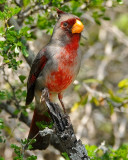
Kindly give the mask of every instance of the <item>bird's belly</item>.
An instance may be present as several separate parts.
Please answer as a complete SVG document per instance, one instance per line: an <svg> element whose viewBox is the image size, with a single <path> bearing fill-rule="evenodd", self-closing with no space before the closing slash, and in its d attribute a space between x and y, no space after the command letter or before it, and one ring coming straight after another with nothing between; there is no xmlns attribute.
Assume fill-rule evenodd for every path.
<svg viewBox="0 0 128 160"><path fill-rule="evenodd" d="M57 71L55 71L51 72L48 76L46 84L46 86L49 90L51 92L57 92L57 93L61 92L67 88L72 82L74 79L75 75L71 68L65 67L66 68L60 67L59 66Z"/></svg>
<svg viewBox="0 0 128 160"><path fill-rule="evenodd" d="M67 88L73 81L77 74L79 70L80 64L79 58L80 58L77 53L76 51L71 52L67 52L63 51L62 53L57 55L55 58L57 59L58 63L57 68L54 70L48 73L46 80L48 80L45 82L47 89L48 87L49 91L53 92L57 92L57 93L61 92Z"/></svg>

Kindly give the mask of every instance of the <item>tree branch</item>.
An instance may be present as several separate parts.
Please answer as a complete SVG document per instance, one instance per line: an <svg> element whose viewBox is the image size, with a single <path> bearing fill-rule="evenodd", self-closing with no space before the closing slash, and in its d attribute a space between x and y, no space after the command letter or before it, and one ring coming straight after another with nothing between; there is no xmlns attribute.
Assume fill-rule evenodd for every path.
<svg viewBox="0 0 128 160"><path fill-rule="evenodd" d="M29 7L24 11L19 13L18 17L22 19L23 19L29 16L30 15L31 15L36 12L42 9L44 9L44 6L42 5L36 5L34 4L33 6ZM34 7L34 8L33 9L33 7Z"/></svg>
<svg viewBox="0 0 128 160"><path fill-rule="evenodd" d="M15 111L15 108L10 105L6 103L0 103L0 109L4 110L11 115L12 118L17 118L18 117L15 113L14 115ZM29 117L27 116L25 116L21 113L19 117L19 120L23 122L29 127L30 127L31 121Z"/></svg>
<svg viewBox="0 0 128 160"><path fill-rule="evenodd" d="M108 22L103 21L103 25L104 29L105 29L110 32L110 33L115 35L115 36L119 42L125 44L128 48L128 38L121 30L116 27L117 26L112 25Z"/></svg>
<svg viewBox="0 0 128 160"><path fill-rule="evenodd" d="M66 152L71 160L89 160L89 157L87 156L87 152L84 145L82 144L81 140L77 140L74 132L73 127L70 120L69 116L61 111L60 108L60 106L56 104L51 102L48 97L48 90L46 89L44 89L42 93L43 101L45 101L50 113L51 118L52 118L54 125L53 130L57 136L59 140L60 144L63 149L63 152ZM45 131L46 133L46 130Z"/></svg>

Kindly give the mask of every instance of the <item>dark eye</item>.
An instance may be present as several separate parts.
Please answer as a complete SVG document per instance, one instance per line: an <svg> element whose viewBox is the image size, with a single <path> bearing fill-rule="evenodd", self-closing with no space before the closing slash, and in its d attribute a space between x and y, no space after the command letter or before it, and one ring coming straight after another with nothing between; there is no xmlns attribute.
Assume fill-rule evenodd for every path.
<svg viewBox="0 0 128 160"><path fill-rule="evenodd" d="M66 23L65 21L63 24L64 27L67 27L68 25L67 21Z"/></svg>

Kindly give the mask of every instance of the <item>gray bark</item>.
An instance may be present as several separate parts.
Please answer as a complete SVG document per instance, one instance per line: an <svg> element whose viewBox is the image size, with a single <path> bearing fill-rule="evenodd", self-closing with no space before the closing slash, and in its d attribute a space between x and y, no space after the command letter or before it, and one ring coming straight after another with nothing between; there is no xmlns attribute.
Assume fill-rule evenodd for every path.
<svg viewBox="0 0 128 160"><path fill-rule="evenodd" d="M73 127L71 123L70 118L67 114L62 112L59 105L51 102L48 97L48 90L44 89L42 94L48 108L50 113L50 115L52 119L54 124L53 127L53 132L51 130L50 133L52 134L54 133L55 134L58 141L59 146L56 146L60 148L61 148L61 152L66 152L71 160L89 160L89 158L87 154L87 152L84 145L82 144L81 140L77 140L77 139L74 132ZM47 130L45 130L45 135L42 131L42 136L46 135ZM49 131L48 129L48 133L49 135ZM54 145L55 147L55 144Z"/></svg>

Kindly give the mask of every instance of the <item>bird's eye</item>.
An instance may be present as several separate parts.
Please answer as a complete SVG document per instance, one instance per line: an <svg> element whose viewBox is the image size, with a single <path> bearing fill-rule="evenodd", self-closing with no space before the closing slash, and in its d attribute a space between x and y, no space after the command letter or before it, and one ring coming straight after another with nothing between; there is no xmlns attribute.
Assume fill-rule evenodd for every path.
<svg viewBox="0 0 128 160"><path fill-rule="evenodd" d="M66 23L65 21L63 24L64 27L67 27L68 25L67 21Z"/></svg>

